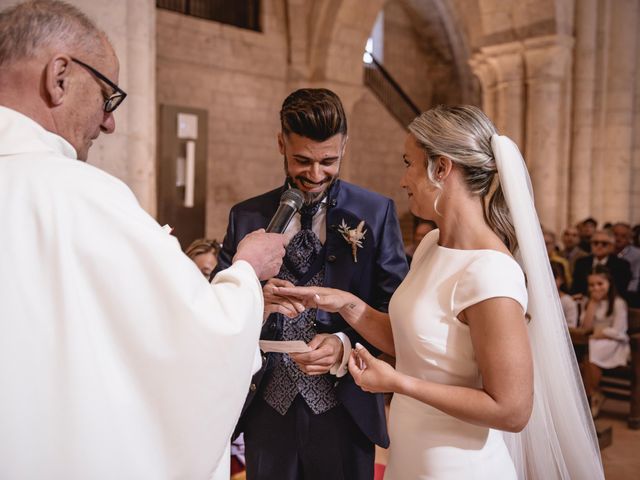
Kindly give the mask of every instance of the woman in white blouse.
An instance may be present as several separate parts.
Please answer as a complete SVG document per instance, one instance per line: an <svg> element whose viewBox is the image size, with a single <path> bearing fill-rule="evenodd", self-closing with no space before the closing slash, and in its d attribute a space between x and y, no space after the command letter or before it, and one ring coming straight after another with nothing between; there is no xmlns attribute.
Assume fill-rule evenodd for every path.
<svg viewBox="0 0 640 480"><path fill-rule="evenodd" d="M591 400L592 415L597 416L604 399L599 387L603 369L609 369L625 365L629 359L630 351L629 338L627 334L628 322L628 310L626 302L617 294L610 272L606 267L596 266L588 278L588 284L589 298L584 300L580 322L583 328L594 329L589 341L589 360L585 367L585 386L587 393Z"/></svg>

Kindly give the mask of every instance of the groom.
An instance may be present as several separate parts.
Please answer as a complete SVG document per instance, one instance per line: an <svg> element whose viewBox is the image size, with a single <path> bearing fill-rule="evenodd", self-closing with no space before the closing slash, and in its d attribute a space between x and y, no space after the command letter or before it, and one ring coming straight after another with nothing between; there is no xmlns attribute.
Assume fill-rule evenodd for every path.
<svg viewBox="0 0 640 480"><path fill-rule="evenodd" d="M331 91L324 89L300 89L285 98L280 114L282 131L277 136L279 149L284 158L286 181L283 186L233 206L217 269L224 269L230 264L239 242L248 232L266 227L277 208L282 191L291 187L298 188L305 195L305 204L286 230L292 237L279 275L264 286L265 314L271 313L262 330L261 338L273 340L303 340L312 350L307 353L290 355L269 353L263 357L263 368L254 378L237 431L244 431L248 479L274 480L321 479L372 480L374 467L374 445L388 446L383 400L380 395L365 393L355 385L346 367L352 344L366 342L337 314L311 310L295 315L292 304L271 294L272 285L320 285L350 291L378 310L386 310L391 296L408 270L394 203L390 199L337 179L347 139L347 121L340 99ZM346 240L350 232L359 233L360 243Z"/></svg>

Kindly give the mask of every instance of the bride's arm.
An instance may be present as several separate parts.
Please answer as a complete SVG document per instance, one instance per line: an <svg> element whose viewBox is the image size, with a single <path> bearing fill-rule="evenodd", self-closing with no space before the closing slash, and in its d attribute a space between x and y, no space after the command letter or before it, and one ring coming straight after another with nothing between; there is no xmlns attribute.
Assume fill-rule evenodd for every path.
<svg viewBox="0 0 640 480"><path fill-rule="evenodd" d="M463 312L465 321L469 326L475 355L484 384L479 389L437 383L408 376L394 370L387 364L375 359L359 347L350 361L350 371L357 383L364 389L370 391L392 391L412 397L457 418L473 424L508 431L520 431L528 422L533 402L533 370L525 319L520 304L507 298L493 298L469 307ZM360 366L357 357L364 361Z"/></svg>
<svg viewBox="0 0 640 480"><path fill-rule="evenodd" d="M330 312L337 312L368 342L380 350L391 355L395 355L392 331L388 314L374 309L352 293L336 289L321 287L294 287L292 288L277 288L273 291L278 295L301 300L309 308L317 308Z"/></svg>

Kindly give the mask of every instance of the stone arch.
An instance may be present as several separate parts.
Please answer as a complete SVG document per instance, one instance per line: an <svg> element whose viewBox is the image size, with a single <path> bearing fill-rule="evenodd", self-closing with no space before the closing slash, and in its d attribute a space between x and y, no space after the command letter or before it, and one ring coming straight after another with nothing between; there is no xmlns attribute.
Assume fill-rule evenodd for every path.
<svg viewBox="0 0 640 480"><path fill-rule="evenodd" d="M361 58L366 41L370 33L378 13L384 4L384 0L371 0L360 2L345 0L326 0L314 2L310 14L311 27L309 34L310 57L309 57L311 81L333 81L351 84L360 84L362 80Z"/></svg>

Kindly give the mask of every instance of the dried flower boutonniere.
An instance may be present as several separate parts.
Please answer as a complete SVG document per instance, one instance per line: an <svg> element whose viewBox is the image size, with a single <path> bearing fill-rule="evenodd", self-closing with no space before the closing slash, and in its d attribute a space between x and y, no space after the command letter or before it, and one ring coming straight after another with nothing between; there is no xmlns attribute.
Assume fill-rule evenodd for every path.
<svg viewBox="0 0 640 480"><path fill-rule="evenodd" d="M351 245L353 258L355 263L357 263L357 248L363 248L362 240L364 240L366 232L367 232L364 228L365 222L363 219L356 228L349 228L343 218L341 225L338 228L338 230L344 239Z"/></svg>

